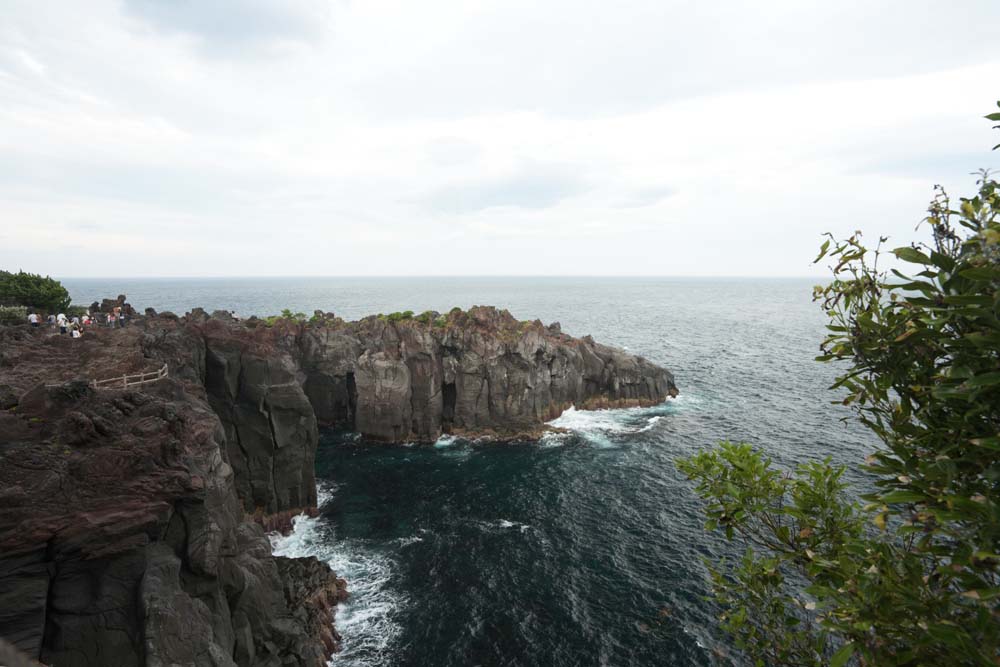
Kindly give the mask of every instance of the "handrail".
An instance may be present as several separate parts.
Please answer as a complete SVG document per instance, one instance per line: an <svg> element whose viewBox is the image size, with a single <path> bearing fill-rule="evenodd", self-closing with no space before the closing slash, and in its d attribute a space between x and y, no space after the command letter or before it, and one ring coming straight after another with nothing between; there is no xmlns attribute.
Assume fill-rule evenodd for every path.
<svg viewBox="0 0 1000 667"><path fill-rule="evenodd" d="M125 388L151 383L169 376L168 366L165 362L162 367L155 371L151 371L137 374L125 374L121 376L99 380L95 379L90 380L89 385L95 389L102 389ZM61 383L45 383L47 388L62 386L65 382Z"/></svg>

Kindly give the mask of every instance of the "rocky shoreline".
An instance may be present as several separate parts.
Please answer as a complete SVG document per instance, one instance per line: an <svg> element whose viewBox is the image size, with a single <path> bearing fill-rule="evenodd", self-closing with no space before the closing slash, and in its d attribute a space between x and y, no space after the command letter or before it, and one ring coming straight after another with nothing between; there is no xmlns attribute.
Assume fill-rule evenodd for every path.
<svg viewBox="0 0 1000 667"><path fill-rule="evenodd" d="M618 407L658 403L677 393L671 374L648 361L538 322L520 322L501 309L476 307L420 317L371 317L352 323L318 312L308 321L292 317L239 321L227 313L136 314L124 329L94 329L78 340L25 326L0 327L0 624L4 638L36 660L55 665L322 665L338 649L340 638L331 622L336 604L347 597L346 583L317 560L273 557L265 531L288 531L294 515L316 512L315 456L320 426L354 429L369 441L430 443L444 434L511 439L536 437L566 408ZM96 388L89 382L167 365L168 377L136 387ZM123 297L98 307L124 307Z"/></svg>

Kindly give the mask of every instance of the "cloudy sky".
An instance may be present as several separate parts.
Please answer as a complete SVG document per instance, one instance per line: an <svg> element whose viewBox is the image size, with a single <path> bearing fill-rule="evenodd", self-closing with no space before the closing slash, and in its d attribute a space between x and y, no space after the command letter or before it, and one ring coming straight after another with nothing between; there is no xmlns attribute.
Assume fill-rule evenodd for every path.
<svg viewBox="0 0 1000 667"><path fill-rule="evenodd" d="M346 275L809 275L822 231L846 234L857 228L909 241L937 182L967 194L977 167L1000 167L986 115L1000 96L1000 3L995 0L826 0L589 2L578 0L412 1L352 0L4 0L0 5L0 268L70 276Z"/></svg>

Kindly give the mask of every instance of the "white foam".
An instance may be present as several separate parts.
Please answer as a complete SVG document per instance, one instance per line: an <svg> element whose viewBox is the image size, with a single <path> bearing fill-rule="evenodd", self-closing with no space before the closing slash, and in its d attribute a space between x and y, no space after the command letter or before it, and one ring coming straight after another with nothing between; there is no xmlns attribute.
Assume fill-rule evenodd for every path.
<svg viewBox="0 0 1000 667"><path fill-rule="evenodd" d="M401 547L405 547L415 543L422 542L423 538L419 536L410 536L408 537L404 537L396 538L394 541L400 545Z"/></svg>
<svg viewBox="0 0 1000 667"><path fill-rule="evenodd" d="M335 483L324 481L317 484L317 508L321 509L326 505L333 500L336 491L338 487Z"/></svg>
<svg viewBox="0 0 1000 667"><path fill-rule="evenodd" d="M633 408L594 410L578 410L572 405L557 418L547 422L548 425L568 430L582 437L592 445L603 448L618 447L613 437L642 433L653 429L663 417L662 412L665 406L657 406L650 408ZM542 438L542 444L548 446L557 446L559 434L546 434L550 439Z"/></svg>
<svg viewBox="0 0 1000 667"><path fill-rule="evenodd" d="M363 541L353 540L337 540L332 527L321 517L300 516L293 518L293 529L288 536L273 533L270 537L274 555L293 557L313 556L328 563L334 571L348 582L349 599L337 607L336 625L343 638L343 649L330 664L364 667L385 664L402 629L396 618L398 610L405 604L405 600L391 588L394 565L392 560ZM334 500L336 486L323 483L317 487L318 507Z"/></svg>
<svg viewBox="0 0 1000 667"><path fill-rule="evenodd" d="M434 447L439 448L444 448L449 447L455 444L458 440L456 436L448 435L446 434L439 437L437 441L435 442Z"/></svg>
<svg viewBox="0 0 1000 667"><path fill-rule="evenodd" d="M572 437L572 433L560 432L545 432L539 440L539 445L544 448L552 448L564 446Z"/></svg>
<svg viewBox="0 0 1000 667"><path fill-rule="evenodd" d="M531 527L530 525L505 519L501 519L496 521L477 521L473 522L484 532L505 532L515 528L522 533L528 531Z"/></svg>

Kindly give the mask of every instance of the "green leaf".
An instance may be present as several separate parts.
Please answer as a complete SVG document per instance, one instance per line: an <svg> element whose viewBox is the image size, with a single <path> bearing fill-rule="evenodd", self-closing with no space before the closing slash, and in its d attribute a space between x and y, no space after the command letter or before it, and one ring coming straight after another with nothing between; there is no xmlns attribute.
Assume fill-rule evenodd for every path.
<svg viewBox="0 0 1000 667"><path fill-rule="evenodd" d="M985 281L1000 279L1000 268L992 267L977 267L960 271L959 275L972 280Z"/></svg>
<svg viewBox="0 0 1000 667"><path fill-rule="evenodd" d="M813 263L817 263L826 255L829 248L830 242L828 238L821 246L819 255L816 258Z"/></svg>
<svg viewBox="0 0 1000 667"><path fill-rule="evenodd" d="M937 288L932 284L925 281L913 281L905 284L892 285L892 289L899 289L909 291L935 292Z"/></svg>
<svg viewBox="0 0 1000 667"><path fill-rule="evenodd" d="M935 265L946 271L952 271L955 266L955 260L946 255L936 251L932 251L930 256Z"/></svg>
<svg viewBox="0 0 1000 667"><path fill-rule="evenodd" d="M843 667L854 654L855 647L852 641L843 645L831 658L830 667Z"/></svg>
<svg viewBox="0 0 1000 667"><path fill-rule="evenodd" d="M917 492L900 490L891 492L880 497L881 501L887 504L925 502L929 499L924 494Z"/></svg>
<svg viewBox="0 0 1000 667"><path fill-rule="evenodd" d="M902 248L897 248L892 251L899 259L911 263L917 263L927 265L932 265L933 263L929 257L917 249L910 247L900 247Z"/></svg>
<svg viewBox="0 0 1000 667"><path fill-rule="evenodd" d="M995 112L985 116L986 119L993 121L1000 121L1000 112Z"/></svg>
<svg viewBox="0 0 1000 667"><path fill-rule="evenodd" d="M997 371L978 375L966 381L965 383L968 387L977 388L992 386L1000 383L1000 371Z"/></svg>

